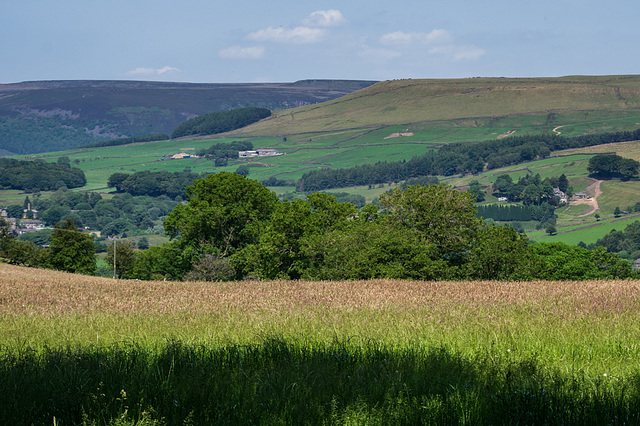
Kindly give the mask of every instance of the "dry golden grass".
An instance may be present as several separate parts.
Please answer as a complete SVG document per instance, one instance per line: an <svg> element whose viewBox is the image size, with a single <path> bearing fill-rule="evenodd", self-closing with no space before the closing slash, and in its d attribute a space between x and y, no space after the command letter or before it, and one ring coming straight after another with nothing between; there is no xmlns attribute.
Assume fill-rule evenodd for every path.
<svg viewBox="0 0 640 426"><path fill-rule="evenodd" d="M241 310L247 313L272 313L280 315L286 312L329 310L355 311L360 310L404 312L428 310L434 313L444 313L451 309L468 309L497 310L507 307L518 307L533 311L543 310L553 307L555 315L616 315L640 308L640 281L519 282L482 281L478 282L423 282L380 279L364 281L320 282L298 281L255 281L220 283L186 282L152 282L92 277L61 272L26 268L1 264L0 269L0 315L43 314L53 315L73 313L81 315L94 313L133 314L176 314L181 313L202 314Z"/></svg>
<svg viewBox="0 0 640 426"><path fill-rule="evenodd" d="M337 282L288 281L211 283L189 282L149 282L90 277L0 264L0 341L7 345L37 347L63 345L109 344L124 341L156 342L171 339L199 343L255 343L268 336L278 336L308 345L337 341L354 343L372 341L391 346L423 345L448 347L457 352L471 354L486 351L524 357L540 357L551 365L601 371L628 371L638 366L640 361L640 321L636 313L640 310L640 281L524 282L423 282L388 280Z"/></svg>

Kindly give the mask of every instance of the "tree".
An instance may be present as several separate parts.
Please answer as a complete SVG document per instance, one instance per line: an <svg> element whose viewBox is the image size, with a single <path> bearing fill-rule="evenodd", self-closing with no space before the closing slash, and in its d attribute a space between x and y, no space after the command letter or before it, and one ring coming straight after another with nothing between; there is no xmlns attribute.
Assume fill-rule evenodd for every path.
<svg viewBox="0 0 640 426"><path fill-rule="evenodd" d="M640 162L632 159L624 158L615 154L602 154L591 157L588 164L588 171L592 174L604 178L608 178L619 177L624 180L630 179L636 177L640 170Z"/></svg>
<svg viewBox="0 0 640 426"><path fill-rule="evenodd" d="M558 179L558 187L562 192L566 193L568 188L569 188L569 182L565 174L561 174L561 175Z"/></svg>
<svg viewBox="0 0 640 426"><path fill-rule="evenodd" d="M619 206L616 206L614 210L614 215L616 218L620 216L622 214L621 210Z"/></svg>
<svg viewBox="0 0 640 426"><path fill-rule="evenodd" d="M15 205L10 205L6 208L7 216L8 217L12 218L21 219L23 215L24 210L22 206L17 204L13 204Z"/></svg>
<svg viewBox="0 0 640 426"><path fill-rule="evenodd" d="M149 242L147 238L143 236L143 237L139 239L137 245L139 250L145 250L149 248Z"/></svg>
<svg viewBox="0 0 640 426"><path fill-rule="evenodd" d="M250 169L248 165L241 165L236 169L236 173L243 176L248 176L250 172Z"/></svg>
<svg viewBox="0 0 640 426"><path fill-rule="evenodd" d="M10 264L21 265L23 266L36 267L40 266L41 257L38 252L43 251L31 241L22 241L15 239L10 239L7 245L6 243L1 251L2 257L6 258Z"/></svg>
<svg viewBox="0 0 640 426"><path fill-rule="evenodd" d="M11 231L9 223L5 221L4 217L0 216L0 256L4 256L4 251L8 248L10 243L15 239L15 235Z"/></svg>
<svg viewBox="0 0 640 426"><path fill-rule="evenodd" d="M351 203L347 202L339 203L333 195L320 193L309 194L306 200L285 201L277 205L255 243L240 251L237 257L242 259L245 273L268 279L284 278L300 279L307 273L313 262L322 262L322 249L316 248L326 236L333 231L343 232L353 221L359 210ZM365 209L365 214L369 215L370 209Z"/></svg>
<svg viewBox="0 0 640 426"><path fill-rule="evenodd" d="M118 278L128 278L135 264L135 251L131 242L127 241L115 241L115 261L116 273ZM105 262L112 267L114 264L114 244L107 244L107 253L105 257Z"/></svg>
<svg viewBox="0 0 640 426"><path fill-rule="evenodd" d="M256 241L262 229L264 222L269 218L278 202L277 196L257 181L246 178L235 173L221 172L196 181L186 189L188 204L178 205L165 219L165 232L173 239L177 239L182 247L191 249L196 253L207 252L225 257Z"/></svg>
<svg viewBox="0 0 640 426"><path fill-rule="evenodd" d="M469 261L465 266L467 279L501 279L518 280L530 278L530 272L523 267L530 261L530 254L527 247L529 242L527 235L518 233L515 227L487 225L479 231L470 251Z"/></svg>
<svg viewBox="0 0 640 426"><path fill-rule="evenodd" d="M60 205L53 205L42 213L40 216L41 218L47 226L52 226L59 222L66 216L71 213L71 209L69 207Z"/></svg>
<svg viewBox="0 0 640 426"><path fill-rule="evenodd" d="M550 235L555 235L557 232L557 230L555 226L556 225L550 224L546 227L545 232L548 233Z"/></svg>
<svg viewBox="0 0 640 426"><path fill-rule="evenodd" d="M122 192L122 184L130 175L126 173L122 173L118 172L111 175L108 179L108 180L107 184L109 188L115 188L118 192Z"/></svg>
<svg viewBox="0 0 640 426"><path fill-rule="evenodd" d="M147 250L137 252L135 263L130 275L131 278L146 280L181 280L185 273L187 273L191 266L187 257L181 248L174 242L151 247Z"/></svg>
<svg viewBox="0 0 640 426"><path fill-rule="evenodd" d="M50 266L55 269L74 273L78 273L90 275L95 275L96 267L95 248L92 235L79 232L79 231L73 219L69 218L55 225L51 237L49 261Z"/></svg>
<svg viewBox="0 0 640 426"><path fill-rule="evenodd" d="M396 226L415 229L419 232L424 242L435 246L439 254L454 262L462 255L471 243L482 225L482 221L475 216L476 212L471 194L458 192L445 184L425 186L410 186L404 189L397 188L380 196L380 205L389 211L388 219Z"/></svg>
<svg viewBox="0 0 640 426"><path fill-rule="evenodd" d="M475 202L479 203L484 201L485 199L485 193L482 189L482 187L479 181L478 180L474 180L470 182L468 192L470 192L473 196L475 198Z"/></svg>
<svg viewBox="0 0 640 426"><path fill-rule="evenodd" d="M188 281L228 281L233 279L236 273L229 260L224 258L219 258L210 254L205 254L192 265L192 270L185 275L184 279Z"/></svg>

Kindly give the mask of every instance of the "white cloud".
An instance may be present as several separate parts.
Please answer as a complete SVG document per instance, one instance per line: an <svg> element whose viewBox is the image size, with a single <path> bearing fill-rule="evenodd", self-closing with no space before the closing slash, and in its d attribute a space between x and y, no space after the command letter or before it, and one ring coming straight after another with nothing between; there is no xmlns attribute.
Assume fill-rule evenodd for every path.
<svg viewBox="0 0 640 426"><path fill-rule="evenodd" d="M126 73L128 75L163 75L169 73L177 73L182 71L176 67L166 66L161 68L155 68L139 67Z"/></svg>
<svg viewBox="0 0 640 426"><path fill-rule="evenodd" d="M225 49L219 51L219 56L223 58L238 59L259 59L264 56L265 48L261 46L245 47L235 45Z"/></svg>
<svg viewBox="0 0 640 426"><path fill-rule="evenodd" d="M324 27L343 25L348 21L344 17L341 12L337 10L332 9L330 10L321 10L313 12L303 21L304 25L316 27Z"/></svg>
<svg viewBox="0 0 640 426"><path fill-rule="evenodd" d="M427 53L432 55L436 54L444 56L447 59L455 61L464 60L474 60L479 58L487 52L483 49L472 45L460 45L456 44L453 34L449 31L442 29L435 29L429 33L421 32L409 32L397 31L383 35L380 39L382 45L394 47L404 52L418 53L421 48L428 47Z"/></svg>
<svg viewBox="0 0 640 426"><path fill-rule="evenodd" d="M314 43L320 41L325 34L325 30L317 28L313 28L301 26L289 29L269 27L249 34L247 38L256 41L268 41L281 43L302 44Z"/></svg>
<svg viewBox="0 0 640 426"><path fill-rule="evenodd" d="M453 36L449 31L441 29L435 29L429 33L417 32L406 33L401 31L386 34L381 37L381 42L386 45L398 45L421 44L430 44L428 45L451 43L453 42Z"/></svg>

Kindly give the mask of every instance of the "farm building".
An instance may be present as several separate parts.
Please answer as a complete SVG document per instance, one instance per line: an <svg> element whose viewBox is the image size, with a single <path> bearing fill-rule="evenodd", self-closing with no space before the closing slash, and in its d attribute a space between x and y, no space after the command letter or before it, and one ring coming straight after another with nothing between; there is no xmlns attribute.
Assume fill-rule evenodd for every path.
<svg viewBox="0 0 640 426"><path fill-rule="evenodd" d="M278 156L284 154L279 152L275 149L267 148L263 148L253 151L239 151L239 158L246 158L262 156Z"/></svg>

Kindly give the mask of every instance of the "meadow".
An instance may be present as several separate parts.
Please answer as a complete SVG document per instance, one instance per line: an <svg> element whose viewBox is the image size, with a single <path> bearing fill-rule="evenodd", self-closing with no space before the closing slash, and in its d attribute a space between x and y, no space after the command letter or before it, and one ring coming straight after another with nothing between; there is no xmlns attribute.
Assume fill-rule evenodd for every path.
<svg viewBox="0 0 640 426"><path fill-rule="evenodd" d="M534 282L423 282L384 280L342 282L258 281L215 283L189 282L145 282L108 279L0 265L0 392L11 397L0 399L0 418L4 423L23 424L546 424L634 424L640 422L640 318L640 281Z"/></svg>

